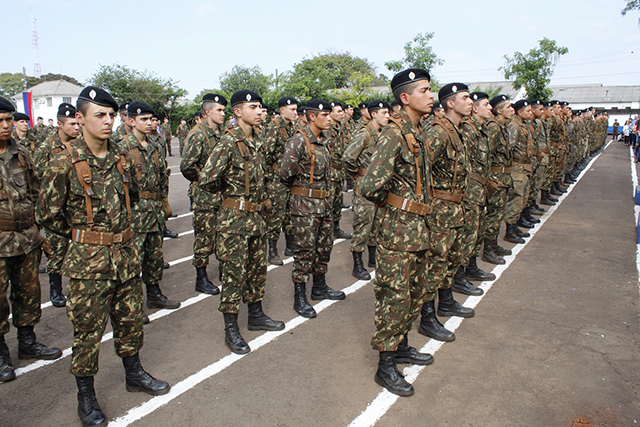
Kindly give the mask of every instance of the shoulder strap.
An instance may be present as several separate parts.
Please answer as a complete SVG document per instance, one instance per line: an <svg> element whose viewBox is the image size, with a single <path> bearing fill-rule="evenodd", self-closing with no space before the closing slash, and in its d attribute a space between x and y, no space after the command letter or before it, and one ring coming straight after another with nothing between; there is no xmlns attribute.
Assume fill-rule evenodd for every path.
<svg viewBox="0 0 640 427"><path fill-rule="evenodd" d="M315 148L304 131L300 131L305 141L310 159L310 187L313 183L315 163Z"/></svg>
<svg viewBox="0 0 640 427"><path fill-rule="evenodd" d="M134 160L136 167L136 172L139 183L142 179L142 164L138 147L132 147L129 143L128 138L125 138L126 143L129 150Z"/></svg>
<svg viewBox="0 0 640 427"><path fill-rule="evenodd" d="M91 187L92 178L90 166L86 160L78 160L74 159L75 155L73 148L68 142L63 142L69 154L69 157L76 171L77 177L80 183L84 187L85 206L87 218L87 224L89 228L93 228L93 214L92 210L91 197L94 193Z"/></svg>
<svg viewBox="0 0 640 427"><path fill-rule="evenodd" d="M420 164L419 159L420 147L418 143L415 138L414 134L411 132L404 133L403 127L399 119L394 118L390 117L390 122L393 122L397 126L398 126L407 144L409 151L413 154L416 165L416 172L417 180L416 187L415 191L418 198L422 197L422 188L421 177Z"/></svg>
<svg viewBox="0 0 640 427"><path fill-rule="evenodd" d="M127 211L127 217L130 222L131 207L129 189L129 178L126 172L128 172L128 168L126 167L125 156L124 154L120 154L119 160L116 165L118 170L121 174L123 178L123 182L125 190L125 199Z"/></svg>
<svg viewBox="0 0 640 427"><path fill-rule="evenodd" d="M454 193L455 183L457 179L457 170L459 162L459 156L460 152L463 148L462 143L459 144L459 138L456 131L456 138L454 138L454 133L451 131L454 131L453 126L449 121L440 119L435 123L441 125L448 133L451 139L453 145L456 150L456 154L454 166L454 170L451 187L451 192Z"/></svg>
<svg viewBox="0 0 640 427"><path fill-rule="evenodd" d="M249 154L249 150L244 142L238 139L237 146L239 151L244 160L244 164L245 186L245 197L249 197L250 193L250 187L249 164L250 159Z"/></svg>
<svg viewBox="0 0 640 427"><path fill-rule="evenodd" d="M285 143L289 138L289 136L285 126L280 126L280 128L279 128L281 136Z"/></svg>

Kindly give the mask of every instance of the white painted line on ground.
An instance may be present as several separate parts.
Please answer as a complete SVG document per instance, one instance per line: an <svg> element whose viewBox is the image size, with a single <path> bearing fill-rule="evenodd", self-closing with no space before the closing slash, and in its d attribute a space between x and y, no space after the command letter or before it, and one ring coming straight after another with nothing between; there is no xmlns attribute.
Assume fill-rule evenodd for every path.
<svg viewBox="0 0 640 427"><path fill-rule="evenodd" d="M178 233L178 238L181 237L186 236L184 235L194 234L194 230L192 228L191 230L184 232ZM170 240L174 240L175 238L168 237L164 237L163 240L164 241Z"/></svg>
<svg viewBox="0 0 640 427"><path fill-rule="evenodd" d="M394 403L398 400L399 396L391 393L384 388L368 405L366 409L347 426L350 427L372 427L384 416ZM531 236L525 239L525 243L517 245L512 248L512 255L504 257L507 263L493 267L492 273L496 275L496 281L500 278L503 272L514 262L516 257L524 248L570 193L601 154L592 159L588 166L581 172L575 183L568 188L567 193L560 196L556 205L550 207L541 218L541 222L534 228L529 230ZM475 308L492 287L493 282L481 282L480 287L486 292L480 296L469 296L462 305L469 308ZM410 365L403 370L406 380L412 384L426 366ZM434 354L443 346L444 342L431 339L418 351ZM449 330L453 332L458 328L464 319L460 317L452 317L443 325ZM611 141L603 150L607 148Z"/></svg>
<svg viewBox="0 0 640 427"><path fill-rule="evenodd" d="M179 219L185 217L194 215L193 214L193 212L189 212L187 213L178 215L177 217L171 217L167 220L172 220Z"/></svg>

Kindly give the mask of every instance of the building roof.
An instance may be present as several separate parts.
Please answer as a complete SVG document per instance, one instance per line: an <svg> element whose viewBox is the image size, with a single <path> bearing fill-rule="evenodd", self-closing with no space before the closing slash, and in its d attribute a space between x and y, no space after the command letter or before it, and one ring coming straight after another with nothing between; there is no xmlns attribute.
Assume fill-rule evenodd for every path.
<svg viewBox="0 0 640 427"><path fill-rule="evenodd" d="M605 103L638 102L640 99L640 86L604 86L600 84L594 84L590 85L581 85L549 86L554 92L554 99L562 100L571 103Z"/></svg>
<svg viewBox="0 0 640 427"><path fill-rule="evenodd" d="M78 96L84 87L62 80L55 80L41 83L28 89L32 94L33 97L53 96Z"/></svg>

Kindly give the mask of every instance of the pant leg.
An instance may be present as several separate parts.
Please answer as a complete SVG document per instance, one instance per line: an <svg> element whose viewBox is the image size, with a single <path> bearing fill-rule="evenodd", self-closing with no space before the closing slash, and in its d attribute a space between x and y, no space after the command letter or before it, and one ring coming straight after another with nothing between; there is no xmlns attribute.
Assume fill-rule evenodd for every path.
<svg viewBox="0 0 640 427"><path fill-rule="evenodd" d="M15 327L26 326L34 326L40 321L41 315L41 290L39 280L38 269L41 259L41 249L38 247L26 254L15 257L10 269L11 295L10 293L11 309L13 315L12 322Z"/></svg>
<svg viewBox="0 0 640 427"><path fill-rule="evenodd" d="M289 210L288 207L290 191L279 179L269 179L267 182L267 189L272 208L271 213L267 227L267 239L277 241L281 231L285 225L285 221Z"/></svg>
<svg viewBox="0 0 640 427"><path fill-rule="evenodd" d="M471 254L471 257L478 257L481 251L484 239L486 238L486 215L487 209L483 206L479 206L478 225L478 230L476 242Z"/></svg>
<svg viewBox="0 0 640 427"><path fill-rule="evenodd" d="M238 313L243 294L243 290L248 278L247 271L247 255L249 252L249 237L244 235L225 233L218 233L217 238L216 253L223 266L222 273L222 288L220 296L219 311L223 313Z"/></svg>
<svg viewBox="0 0 640 427"><path fill-rule="evenodd" d="M528 197L528 178L526 174L521 171L512 170L513 188L509 189L508 197L505 208L505 214L504 221L508 224L515 224L518 220L524 206L524 198L526 194Z"/></svg>
<svg viewBox="0 0 640 427"><path fill-rule="evenodd" d="M466 266L476 247L480 223L480 207L474 203L465 203L465 215L464 224L461 230L462 237L461 258L461 264Z"/></svg>
<svg viewBox="0 0 640 427"><path fill-rule="evenodd" d="M142 319L143 303L143 299L142 286L139 277L135 277L125 282L116 281L113 291L112 302L110 308L110 317L113 330L114 342L115 350L117 355L122 358L137 354L143 345L143 340L144 336Z"/></svg>
<svg viewBox="0 0 640 427"><path fill-rule="evenodd" d="M337 181L332 181L331 186L332 192L331 194L333 206L333 222L339 222L342 216L343 198L343 191L344 179Z"/></svg>
<svg viewBox="0 0 640 427"><path fill-rule="evenodd" d="M375 205L359 195L354 193L352 202L354 215L354 223L351 244L350 248L351 252L363 252L370 241L374 241L371 237L372 227L375 211Z"/></svg>
<svg viewBox="0 0 640 427"><path fill-rule="evenodd" d="M267 237L263 236L248 237L248 251L246 260L247 278L246 282L243 288L242 298L244 303L249 304L261 301L264 297L267 272Z"/></svg>
<svg viewBox="0 0 640 427"><path fill-rule="evenodd" d="M488 199L485 227L485 234L489 240L493 240L497 239L502 221L504 217L505 211L506 200L508 189L505 187L499 187Z"/></svg>
<svg viewBox="0 0 640 427"><path fill-rule="evenodd" d="M325 274L328 270L328 265L330 261L331 252L333 247L333 224L330 216L325 217L320 217L316 219L317 227L317 234L316 243L317 257L312 269L312 275L318 275Z"/></svg>
<svg viewBox="0 0 640 427"><path fill-rule="evenodd" d="M209 257L214 253L216 232L216 211L212 209L210 210L196 210L193 212L194 242L194 253L193 264L195 268L206 267L209 263Z"/></svg>
<svg viewBox="0 0 640 427"><path fill-rule="evenodd" d="M159 231L157 232L140 233L145 236L143 237L141 245L142 249L140 253L140 259L142 271L142 280L147 286L152 285L157 285L161 282L163 275L163 266L164 262L163 253L163 233Z"/></svg>
<svg viewBox="0 0 640 427"><path fill-rule="evenodd" d="M429 238L431 246L430 251L430 255L428 259L428 269L427 277L429 289L437 289L443 286L445 282L449 266L448 254L453 246L456 235L453 228L430 226Z"/></svg>

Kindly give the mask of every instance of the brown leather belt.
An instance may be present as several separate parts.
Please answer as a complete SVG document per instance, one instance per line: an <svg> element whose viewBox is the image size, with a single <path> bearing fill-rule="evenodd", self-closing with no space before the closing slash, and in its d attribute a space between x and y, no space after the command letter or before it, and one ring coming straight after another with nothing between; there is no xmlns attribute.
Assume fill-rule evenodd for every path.
<svg viewBox="0 0 640 427"><path fill-rule="evenodd" d="M102 232L98 232L87 230L72 229L71 237L74 242L95 245L110 246L116 243L124 243L131 239L132 231L130 227L120 233Z"/></svg>
<svg viewBox="0 0 640 427"><path fill-rule="evenodd" d="M142 199L155 200L159 200L162 198L162 194L158 192L154 192L142 191L139 193L139 197Z"/></svg>
<svg viewBox="0 0 640 427"><path fill-rule="evenodd" d="M263 207L263 203L255 203L236 199L224 198L222 202L222 206L237 210L248 212L258 212L262 211Z"/></svg>
<svg viewBox="0 0 640 427"><path fill-rule="evenodd" d="M438 190L434 189L432 192L434 197L440 199L449 201L457 203L460 203L464 201L465 195L463 194L457 194L447 191Z"/></svg>
<svg viewBox="0 0 640 427"><path fill-rule="evenodd" d="M35 219L31 216L29 219L22 221L14 221L0 220L0 231L20 231L28 229L32 227L35 223Z"/></svg>
<svg viewBox="0 0 640 427"><path fill-rule="evenodd" d="M367 169L359 169L357 175L355 175L355 178L362 176L364 176L366 173Z"/></svg>
<svg viewBox="0 0 640 427"><path fill-rule="evenodd" d="M483 176L476 172L473 172L470 174L470 178L486 186L487 182L488 179L483 177Z"/></svg>
<svg viewBox="0 0 640 427"><path fill-rule="evenodd" d="M492 166L490 171L493 173L503 173L507 174L511 173L511 167L504 167L496 166Z"/></svg>
<svg viewBox="0 0 640 427"><path fill-rule="evenodd" d="M530 172L533 170L532 165L529 163L514 163L514 167L516 166L520 166L525 170L529 171Z"/></svg>
<svg viewBox="0 0 640 427"><path fill-rule="evenodd" d="M428 215L432 210L432 206L425 204L409 200L410 199L403 198L392 193L388 193L386 200L386 203L392 206L401 210L409 212L422 216Z"/></svg>
<svg viewBox="0 0 640 427"><path fill-rule="evenodd" d="M318 199L322 199L326 198L330 196L330 191L316 189L312 189L300 187L291 187L291 194L306 197Z"/></svg>
<svg viewBox="0 0 640 427"><path fill-rule="evenodd" d="M271 166L271 170L272 169L278 172L281 170L281 167L276 164L272 164Z"/></svg>
<svg viewBox="0 0 640 427"><path fill-rule="evenodd" d="M343 169L343 165L340 163L334 160L332 160L331 163L331 167L337 169L337 170L341 170Z"/></svg>
<svg viewBox="0 0 640 427"><path fill-rule="evenodd" d="M539 151L545 154L549 154L549 150L545 148L540 148Z"/></svg>

